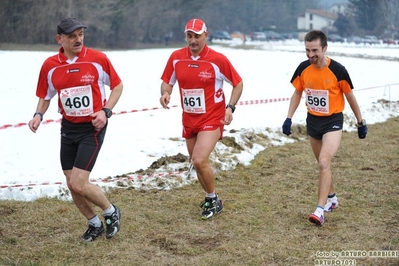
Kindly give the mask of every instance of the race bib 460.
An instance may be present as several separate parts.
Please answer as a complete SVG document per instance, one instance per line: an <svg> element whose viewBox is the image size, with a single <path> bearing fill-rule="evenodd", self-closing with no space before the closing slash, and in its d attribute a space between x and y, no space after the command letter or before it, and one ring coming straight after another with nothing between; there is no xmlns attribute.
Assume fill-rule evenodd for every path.
<svg viewBox="0 0 399 266"><path fill-rule="evenodd" d="M66 115L76 117L83 116L87 116L93 113L93 101L92 90L91 85L86 85L84 86L80 86L62 89L60 92L60 100Z"/></svg>

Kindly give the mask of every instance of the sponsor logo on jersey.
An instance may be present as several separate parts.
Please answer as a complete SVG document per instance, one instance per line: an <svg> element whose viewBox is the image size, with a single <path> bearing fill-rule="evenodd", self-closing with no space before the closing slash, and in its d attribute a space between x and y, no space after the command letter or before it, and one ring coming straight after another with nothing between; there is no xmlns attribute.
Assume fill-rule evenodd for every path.
<svg viewBox="0 0 399 266"><path fill-rule="evenodd" d="M73 68L75 69L70 69L66 72L69 73L73 73L80 72L80 69L78 68Z"/></svg>
<svg viewBox="0 0 399 266"><path fill-rule="evenodd" d="M200 75L198 75L201 81L206 81L208 79L212 78L212 74L211 72L203 71L198 74Z"/></svg>
<svg viewBox="0 0 399 266"><path fill-rule="evenodd" d="M215 93L215 97L218 98L219 98L223 96L223 91L220 87Z"/></svg>
<svg viewBox="0 0 399 266"><path fill-rule="evenodd" d="M61 98L68 97L69 97L69 90L61 90L60 96Z"/></svg>
<svg viewBox="0 0 399 266"><path fill-rule="evenodd" d="M94 82L95 76L91 75L88 71L88 73L82 76L80 82L84 83L85 84L92 84Z"/></svg>

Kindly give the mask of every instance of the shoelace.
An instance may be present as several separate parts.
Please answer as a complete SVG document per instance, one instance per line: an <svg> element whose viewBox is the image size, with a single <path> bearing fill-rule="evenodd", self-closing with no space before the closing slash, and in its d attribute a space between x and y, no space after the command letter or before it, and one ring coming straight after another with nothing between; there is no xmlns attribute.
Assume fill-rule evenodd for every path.
<svg viewBox="0 0 399 266"><path fill-rule="evenodd" d="M89 227L85 233L86 234L91 234L96 232L96 230L100 230L102 228L100 227L96 227L92 225L89 225Z"/></svg>

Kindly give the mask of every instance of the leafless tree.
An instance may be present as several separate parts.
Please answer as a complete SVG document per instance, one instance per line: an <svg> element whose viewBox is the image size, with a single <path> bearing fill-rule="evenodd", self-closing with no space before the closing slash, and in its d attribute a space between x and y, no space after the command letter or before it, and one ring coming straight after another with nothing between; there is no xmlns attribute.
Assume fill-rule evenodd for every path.
<svg viewBox="0 0 399 266"><path fill-rule="evenodd" d="M165 35L168 35L171 41L183 43L184 39L183 31L185 22L194 17L202 18L207 24L210 31L222 29L230 32L236 30L247 33L254 31L275 28L279 31L285 30L296 31L296 17L305 11L306 7L314 8L319 0L300 0L296 1L286 0L205 0L199 1L187 0L52 0L0 0L0 23L1 27L0 42L31 44L55 44L56 24L64 17L75 17L81 21L88 27L85 42L88 46L108 48L132 48L138 43L163 43Z"/></svg>
<svg viewBox="0 0 399 266"><path fill-rule="evenodd" d="M380 12L382 16L383 20L382 22L383 24L383 29L382 29L384 33L385 34L393 38L396 37L395 34L397 35L399 28L399 1L395 0L380 0L379 2Z"/></svg>

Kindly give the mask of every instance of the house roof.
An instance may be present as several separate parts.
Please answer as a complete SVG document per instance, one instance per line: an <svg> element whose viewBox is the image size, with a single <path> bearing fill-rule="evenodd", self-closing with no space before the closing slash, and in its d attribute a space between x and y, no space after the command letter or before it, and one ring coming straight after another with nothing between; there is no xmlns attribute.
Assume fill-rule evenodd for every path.
<svg viewBox="0 0 399 266"><path fill-rule="evenodd" d="M323 10L307 9L306 12L309 13L317 15L322 17L331 19L336 20L338 17L339 16L335 13L328 12Z"/></svg>

